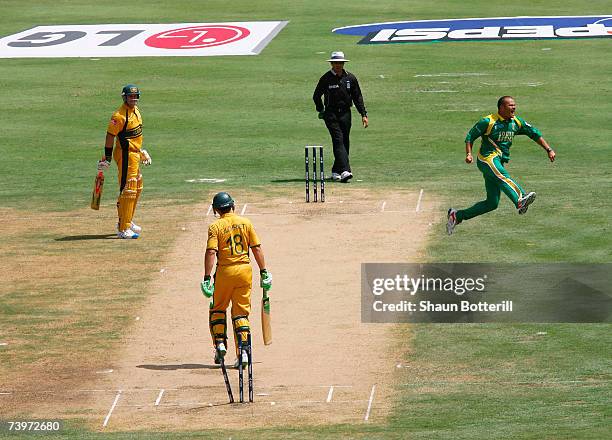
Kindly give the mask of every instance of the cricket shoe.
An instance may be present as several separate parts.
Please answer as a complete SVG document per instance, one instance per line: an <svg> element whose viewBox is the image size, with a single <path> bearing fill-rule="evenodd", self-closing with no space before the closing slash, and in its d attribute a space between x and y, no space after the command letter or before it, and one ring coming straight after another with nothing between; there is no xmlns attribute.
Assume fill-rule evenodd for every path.
<svg viewBox="0 0 612 440"><path fill-rule="evenodd" d="M123 231L119 231L116 236L121 239L137 239L139 236L139 234L135 232L130 229L127 229Z"/></svg>
<svg viewBox="0 0 612 440"><path fill-rule="evenodd" d="M142 227L138 225L133 222L131 222L129 229L138 234L140 234L142 231ZM117 231L120 232L119 227L119 223L117 223Z"/></svg>
<svg viewBox="0 0 612 440"><path fill-rule="evenodd" d="M457 210L452 208L450 208L447 214L447 218L448 218L446 227L448 235L452 235L457 224L458 224L457 219Z"/></svg>
<svg viewBox="0 0 612 440"><path fill-rule="evenodd" d="M242 354L240 357L242 362L241 362L243 367L246 367L248 364L248 355L246 350L244 350L243 349ZM237 358L234 364L234 368L239 368L239 364L240 362L238 358Z"/></svg>
<svg viewBox="0 0 612 440"><path fill-rule="evenodd" d="M533 203L536 197L536 193L535 192L531 192L527 194L522 196L518 201L518 213L520 214L524 214L527 212L529 205Z"/></svg>
<svg viewBox="0 0 612 440"><path fill-rule="evenodd" d="M227 351L225 346L222 342L218 344L216 350L215 348L215 352L214 363L218 365L221 364L221 363L224 358Z"/></svg>
<svg viewBox="0 0 612 440"><path fill-rule="evenodd" d="M347 181L353 178L353 177L352 173L349 171L343 171L341 175L340 180L343 183L349 182Z"/></svg>
<svg viewBox="0 0 612 440"><path fill-rule="evenodd" d="M333 172L332 172L331 176L331 180L334 181L340 181L341 179L341 175L337 173Z"/></svg>

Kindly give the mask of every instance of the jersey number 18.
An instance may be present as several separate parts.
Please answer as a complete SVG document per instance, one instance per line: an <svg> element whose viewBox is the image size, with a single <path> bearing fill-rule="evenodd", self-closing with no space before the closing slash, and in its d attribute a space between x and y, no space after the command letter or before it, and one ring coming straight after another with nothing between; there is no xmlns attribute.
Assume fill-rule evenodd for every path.
<svg viewBox="0 0 612 440"><path fill-rule="evenodd" d="M231 255L240 255L245 253L245 249L242 240L242 236L239 234L237 234L233 236L230 236L226 242L228 245L230 249L231 253Z"/></svg>

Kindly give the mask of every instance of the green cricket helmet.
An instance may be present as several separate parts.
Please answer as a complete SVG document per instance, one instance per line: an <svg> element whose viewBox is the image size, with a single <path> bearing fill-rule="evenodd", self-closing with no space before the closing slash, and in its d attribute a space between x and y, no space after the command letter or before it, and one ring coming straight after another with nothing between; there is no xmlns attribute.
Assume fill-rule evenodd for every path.
<svg viewBox="0 0 612 440"><path fill-rule="evenodd" d="M217 210L235 206L234 205L234 201L230 195L226 192L219 192L214 196L212 204L213 208Z"/></svg>
<svg viewBox="0 0 612 440"><path fill-rule="evenodd" d="M135 95L139 100L140 96L140 91L138 87L136 85L132 84L128 84L123 87L121 95L123 97L124 103L127 99L127 96L131 95Z"/></svg>

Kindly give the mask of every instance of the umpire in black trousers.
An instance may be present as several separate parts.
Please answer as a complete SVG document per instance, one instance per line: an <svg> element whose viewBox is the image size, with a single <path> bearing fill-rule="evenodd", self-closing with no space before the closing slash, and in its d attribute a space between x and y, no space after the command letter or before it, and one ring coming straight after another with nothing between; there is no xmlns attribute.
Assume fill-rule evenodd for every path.
<svg viewBox="0 0 612 440"><path fill-rule="evenodd" d="M351 73L344 69L344 64L349 61L342 52L337 51L332 53L327 61L331 63L331 70L325 73L320 79L313 94L313 99L320 119L324 120L332 139L334 156L335 160L332 169L332 180L346 182L353 177L349 161L351 118L350 108L354 104L361 116L364 128L368 128L368 118L362 95L357 78Z"/></svg>

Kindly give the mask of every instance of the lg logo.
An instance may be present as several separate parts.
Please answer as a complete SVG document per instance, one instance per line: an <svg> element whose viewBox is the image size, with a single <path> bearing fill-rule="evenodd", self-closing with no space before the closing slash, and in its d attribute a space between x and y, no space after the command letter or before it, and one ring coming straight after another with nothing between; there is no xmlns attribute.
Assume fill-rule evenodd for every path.
<svg viewBox="0 0 612 440"><path fill-rule="evenodd" d="M118 57L141 56L202 56L225 55L256 55L273 39L288 22L279 21L258 22L206 23L172 24L120 24L40 26L0 39L0 58L43 57Z"/></svg>
<svg viewBox="0 0 612 440"><path fill-rule="evenodd" d="M223 25L213 25L209 26L199 26L167 30L148 37L143 43L150 47L166 49L192 49L215 46L226 44L245 38L250 34L249 30L243 27ZM145 31L141 29L126 29L124 30L103 30L90 34L84 31L73 30L49 32L36 32L7 43L8 47L46 47L64 44L88 37L98 47L119 46Z"/></svg>
<svg viewBox="0 0 612 440"><path fill-rule="evenodd" d="M156 34L146 39L145 42L146 46L168 49L190 49L216 46L230 43L247 37L250 33L246 28L235 26L217 25L215 26L200 26L171 30Z"/></svg>

